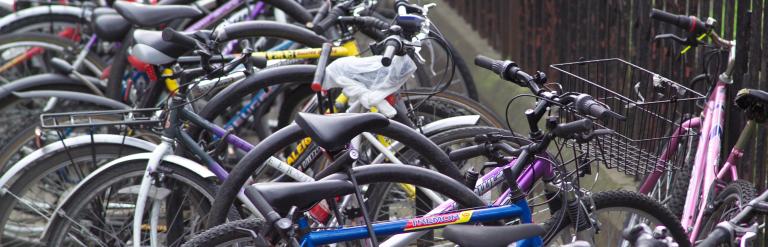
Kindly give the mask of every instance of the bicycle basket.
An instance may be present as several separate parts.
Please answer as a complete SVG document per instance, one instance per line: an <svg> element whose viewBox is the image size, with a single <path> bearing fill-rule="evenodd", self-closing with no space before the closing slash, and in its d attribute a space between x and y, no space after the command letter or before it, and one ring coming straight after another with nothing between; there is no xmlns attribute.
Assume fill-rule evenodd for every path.
<svg viewBox="0 0 768 247"><path fill-rule="evenodd" d="M693 130L686 130L673 135L684 122L699 111L696 102L706 96L657 74L620 59L612 58L550 65L558 75L564 92L576 92L589 94L612 110L626 117L625 122L612 119L596 122L598 127L615 130L615 134L596 138L587 145L581 145L581 151L596 153L607 168L614 168L628 175L645 175L657 169L667 170L680 168L685 160L684 154L688 145L680 145L675 153L668 153L666 160L659 157L664 153L668 143L674 136L682 144L698 134ZM560 116L569 120L574 120L576 116L566 111Z"/></svg>

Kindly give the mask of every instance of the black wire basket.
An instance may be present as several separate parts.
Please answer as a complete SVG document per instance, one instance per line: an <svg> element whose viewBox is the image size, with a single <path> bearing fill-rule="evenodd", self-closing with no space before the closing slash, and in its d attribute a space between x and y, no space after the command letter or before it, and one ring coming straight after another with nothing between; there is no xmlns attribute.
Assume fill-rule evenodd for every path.
<svg viewBox="0 0 768 247"><path fill-rule="evenodd" d="M598 128L606 128L614 130L614 134L598 137L586 145L578 145L580 151L594 155L604 163L607 168L614 169L631 176L642 176L656 170L671 170L681 168L686 159L684 155L689 147L685 142L698 134L691 128L674 135L682 123L698 113L697 101L702 100L705 96L682 85L650 71L620 59L613 58L550 65L558 75L563 92L576 92L589 94L612 110L626 117L625 121L610 119L596 121ZM676 153L668 153L667 159L660 159L673 137L679 140ZM572 121L579 117L564 110L560 115L566 121Z"/></svg>

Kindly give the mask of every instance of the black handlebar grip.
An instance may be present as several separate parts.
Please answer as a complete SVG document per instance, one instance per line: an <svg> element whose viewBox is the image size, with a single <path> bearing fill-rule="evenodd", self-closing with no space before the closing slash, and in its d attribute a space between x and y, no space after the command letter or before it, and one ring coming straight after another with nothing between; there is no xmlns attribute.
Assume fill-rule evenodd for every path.
<svg viewBox="0 0 768 247"><path fill-rule="evenodd" d="M700 242L697 246L702 247L711 247L718 246L718 244L725 242L728 240L730 234L728 230L721 227L716 227L704 240Z"/></svg>
<svg viewBox="0 0 768 247"><path fill-rule="evenodd" d="M338 6L329 11L329 12L325 18L318 23L313 27L314 31L318 34L321 35L324 33L331 27L337 23L339 16L344 16L346 11L342 8Z"/></svg>
<svg viewBox="0 0 768 247"><path fill-rule="evenodd" d="M567 138L575 134L584 132L592 130L593 126L593 122L589 119L584 118L586 119L582 119L567 123L560 124L553 129L551 133L558 137L563 138Z"/></svg>
<svg viewBox="0 0 768 247"><path fill-rule="evenodd" d="M475 145L458 149L451 151L448 155L451 161L460 161L468 159L479 156L484 155L486 150L485 145L481 144L482 145Z"/></svg>
<svg viewBox="0 0 768 247"><path fill-rule="evenodd" d="M383 66L387 67L391 65L393 57L394 57L396 51L399 47L399 43L397 44L392 44L395 42L387 42L385 48L384 53L383 51L381 62Z"/></svg>
<svg viewBox="0 0 768 247"><path fill-rule="evenodd" d="M593 99L591 95L583 94L576 98L575 104L576 110L580 113L584 114L600 119L604 119L609 116L605 113L609 113L609 110L599 103Z"/></svg>
<svg viewBox="0 0 768 247"><path fill-rule="evenodd" d="M698 34L706 32L706 25L701 21L697 18L692 16L678 15L667 12L657 9L652 9L650 16L653 19L671 24L689 32L689 33Z"/></svg>
<svg viewBox="0 0 768 247"><path fill-rule="evenodd" d="M603 105L593 99L591 95L583 94L577 97L574 103L577 111L582 114L585 114L599 119L606 120L610 117L623 121L627 118L623 116L611 111Z"/></svg>
<svg viewBox="0 0 768 247"><path fill-rule="evenodd" d="M493 71L493 72L498 73L496 70L494 65L501 62L502 61L495 60L482 55L477 55L474 60L475 65L485 69Z"/></svg>
<svg viewBox="0 0 768 247"><path fill-rule="evenodd" d="M167 28L162 31L162 39L165 41L174 43L185 47L191 49L197 48L196 40L184 34L177 31L172 28Z"/></svg>

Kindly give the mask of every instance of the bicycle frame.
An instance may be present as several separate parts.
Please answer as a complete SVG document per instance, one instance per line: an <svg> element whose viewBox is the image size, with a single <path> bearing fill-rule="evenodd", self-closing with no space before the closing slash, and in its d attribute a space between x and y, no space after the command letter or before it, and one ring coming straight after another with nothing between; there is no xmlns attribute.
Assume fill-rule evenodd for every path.
<svg viewBox="0 0 768 247"><path fill-rule="evenodd" d="M715 183L722 180L734 181L738 179L737 164L743 155L743 151L747 146L748 140L755 130L757 125L753 120L748 121L741 133L736 144L729 154L724 164L718 164L722 145L721 141L725 117L724 105L728 104L726 97L726 86L732 83L730 75L735 61L735 46L729 41L724 41L715 35L712 39L721 44L730 45L729 57L726 71L720 75L718 81L711 90L707 101L700 118L693 118L685 122L674 133L667 148L660 157L657 169L646 178L639 189L640 193L648 194L652 192L654 186L664 172L670 156L675 154L681 135L689 129L700 129L699 139L691 175L691 184L688 188L687 196L681 221L683 227L689 231L689 239L692 243L696 240L704 220L704 214L711 198L718 194L718 188Z"/></svg>
<svg viewBox="0 0 768 247"><path fill-rule="evenodd" d="M532 187L535 181L540 179L547 180L551 180L554 176L552 168L554 166L547 159L536 158L523 172L517 180L519 187L522 191L529 191ZM493 188L506 181L502 170L511 168L515 164L516 159L508 163L507 165L495 168L480 178L478 183L474 190L475 194L482 195L487 193ZM522 223L532 223L532 215L525 199L522 199L515 202L510 202L510 190L508 189L492 203L492 207L508 207L503 205L522 207L524 211L510 215L495 215L499 217L493 219L507 219L511 217L518 217ZM425 231L409 233L404 227L401 231L387 234L381 233L387 235L402 233L408 233L394 236L379 245L382 246L404 246L426 233ZM442 215L455 210L457 206L454 201L450 200L444 202L426 214L423 218L436 215ZM519 241L517 246L530 246L536 242L538 247L543 243L540 237L533 238ZM466 222L443 222L442 226L450 224L467 223ZM503 213L512 213L505 210L516 210L515 207L500 211ZM366 227L362 227L362 231L366 231ZM365 237L367 236L367 232L365 232ZM373 225L375 230L376 224ZM377 236L380 232L376 232Z"/></svg>
<svg viewBox="0 0 768 247"><path fill-rule="evenodd" d="M530 211L526 200L522 199L511 205L490 207L481 209L476 209L432 215L409 219L387 222L373 223L373 230L377 236L389 235L414 231L430 230L444 227L448 225L455 224L485 222L516 217L520 217L524 223L530 223ZM358 226L354 227L333 230L316 231L306 234L301 240L301 246L311 247L322 245L367 238L369 234L366 226ZM515 246L539 246L543 243L539 236L534 238L521 240L517 242ZM299 226L304 229L310 228L305 218L299 221Z"/></svg>

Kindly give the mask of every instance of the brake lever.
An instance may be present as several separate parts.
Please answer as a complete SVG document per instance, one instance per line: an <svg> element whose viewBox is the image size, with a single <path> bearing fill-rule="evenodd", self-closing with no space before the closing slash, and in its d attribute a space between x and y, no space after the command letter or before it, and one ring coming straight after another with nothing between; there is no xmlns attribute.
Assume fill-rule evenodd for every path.
<svg viewBox="0 0 768 247"><path fill-rule="evenodd" d="M660 40L669 39L677 42L684 45L688 46L695 47L701 44L703 44L694 37L695 38L683 38L674 34L666 33L668 34L660 34L655 36L653 40Z"/></svg>
<svg viewBox="0 0 768 247"><path fill-rule="evenodd" d="M597 129L588 134L579 134L575 135L574 140L578 143L586 143L590 141L595 137L599 136L608 135L615 133L615 131L610 129Z"/></svg>
<svg viewBox="0 0 768 247"><path fill-rule="evenodd" d="M688 42L687 39L680 37L674 34L670 34L668 33L666 34L660 34L655 36L654 39L654 40L658 40L669 39L676 41L680 43L684 43Z"/></svg>

